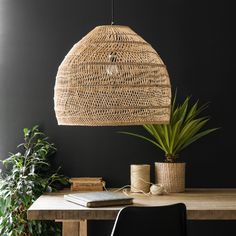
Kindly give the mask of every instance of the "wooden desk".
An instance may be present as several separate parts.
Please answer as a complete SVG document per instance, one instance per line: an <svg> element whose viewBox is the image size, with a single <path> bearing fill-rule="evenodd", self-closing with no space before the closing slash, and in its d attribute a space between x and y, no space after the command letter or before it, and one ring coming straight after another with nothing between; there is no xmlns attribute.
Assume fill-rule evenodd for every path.
<svg viewBox="0 0 236 236"><path fill-rule="evenodd" d="M187 218L190 220L236 220L236 189L187 189L185 193L178 193L160 196L135 196L134 201L134 205L143 206L155 206L172 204L181 202L186 204L187 210ZM28 220L55 220L63 223L63 236L87 236L87 220L114 220L121 207L86 208L66 201L63 199L64 191L59 193L52 193L43 195L37 199L29 209L28 212Z"/></svg>

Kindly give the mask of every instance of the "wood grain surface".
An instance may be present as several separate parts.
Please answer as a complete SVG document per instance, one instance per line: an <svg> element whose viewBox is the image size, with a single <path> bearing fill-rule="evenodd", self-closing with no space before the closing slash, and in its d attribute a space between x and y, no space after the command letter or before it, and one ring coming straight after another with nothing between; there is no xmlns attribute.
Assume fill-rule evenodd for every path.
<svg viewBox="0 0 236 236"><path fill-rule="evenodd" d="M186 204L187 210L187 217L191 220L236 220L236 189L188 189L183 193L176 193L160 196L143 196L136 194L130 196L134 197L134 205L143 206L158 206L172 204L181 202ZM64 200L63 195L69 191L63 191L58 193L52 193L43 195L37 199L28 211L28 219L33 220L85 220L95 219L100 220L111 219L111 220L115 219L117 214L122 207L87 208Z"/></svg>

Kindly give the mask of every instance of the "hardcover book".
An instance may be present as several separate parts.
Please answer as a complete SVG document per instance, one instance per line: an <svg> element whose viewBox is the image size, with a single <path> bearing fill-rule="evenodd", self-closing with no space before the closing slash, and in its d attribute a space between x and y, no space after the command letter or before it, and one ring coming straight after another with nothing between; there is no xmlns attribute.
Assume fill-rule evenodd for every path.
<svg viewBox="0 0 236 236"><path fill-rule="evenodd" d="M87 207L101 207L106 206L125 205L129 205L133 203L133 198L129 197L122 193L114 192L107 192L101 191L103 192L92 192L80 193L70 194L64 195L64 199L71 202Z"/></svg>
<svg viewBox="0 0 236 236"><path fill-rule="evenodd" d="M72 178L70 179L71 185L71 191L103 191L103 187L105 182L102 179L102 177L80 177L76 178Z"/></svg>
<svg viewBox="0 0 236 236"><path fill-rule="evenodd" d="M88 182L90 183L93 182L98 183L102 181L102 177L72 177L74 178L70 178L70 182L73 182L71 183L76 182L84 183Z"/></svg>
<svg viewBox="0 0 236 236"><path fill-rule="evenodd" d="M103 191L103 185L90 185L92 186L87 185L83 186L84 185L76 185L72 187L71 186L71 191L78 191L83 192L88 191L92 192L90 191Z"/></svg>

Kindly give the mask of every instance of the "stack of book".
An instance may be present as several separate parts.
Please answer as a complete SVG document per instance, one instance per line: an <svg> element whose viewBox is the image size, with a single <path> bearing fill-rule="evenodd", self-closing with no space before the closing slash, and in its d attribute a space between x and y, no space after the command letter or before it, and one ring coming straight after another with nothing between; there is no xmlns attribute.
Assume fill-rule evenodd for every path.
<svg viewBox="0 0 236 236"><path fill-rule="evenodd" d="M101 177L81 177L77 178L72 178L70 179L71 185L71 191L103 191L104 182Z"/></svg>

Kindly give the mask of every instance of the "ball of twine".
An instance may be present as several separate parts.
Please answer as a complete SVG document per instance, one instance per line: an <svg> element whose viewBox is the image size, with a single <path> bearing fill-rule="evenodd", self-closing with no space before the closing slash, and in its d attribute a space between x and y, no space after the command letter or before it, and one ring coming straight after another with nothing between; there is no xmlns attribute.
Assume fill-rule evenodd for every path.
<svg viewBox="0 0 236 236"><path fill-rule="evenodd" d="M150 193L153 195L161 195L165 193L167 193L163 185L159 184L152 184L150 188Z"/></svg>
<svg viewBox="0 0 236 236"><path fill-rule="evenodd" d="M136 193L141 192L148 193L150 190L150 165L144 164L146 165L131 165L130 169L131 177L131 192L135 192Z"/></svg>

